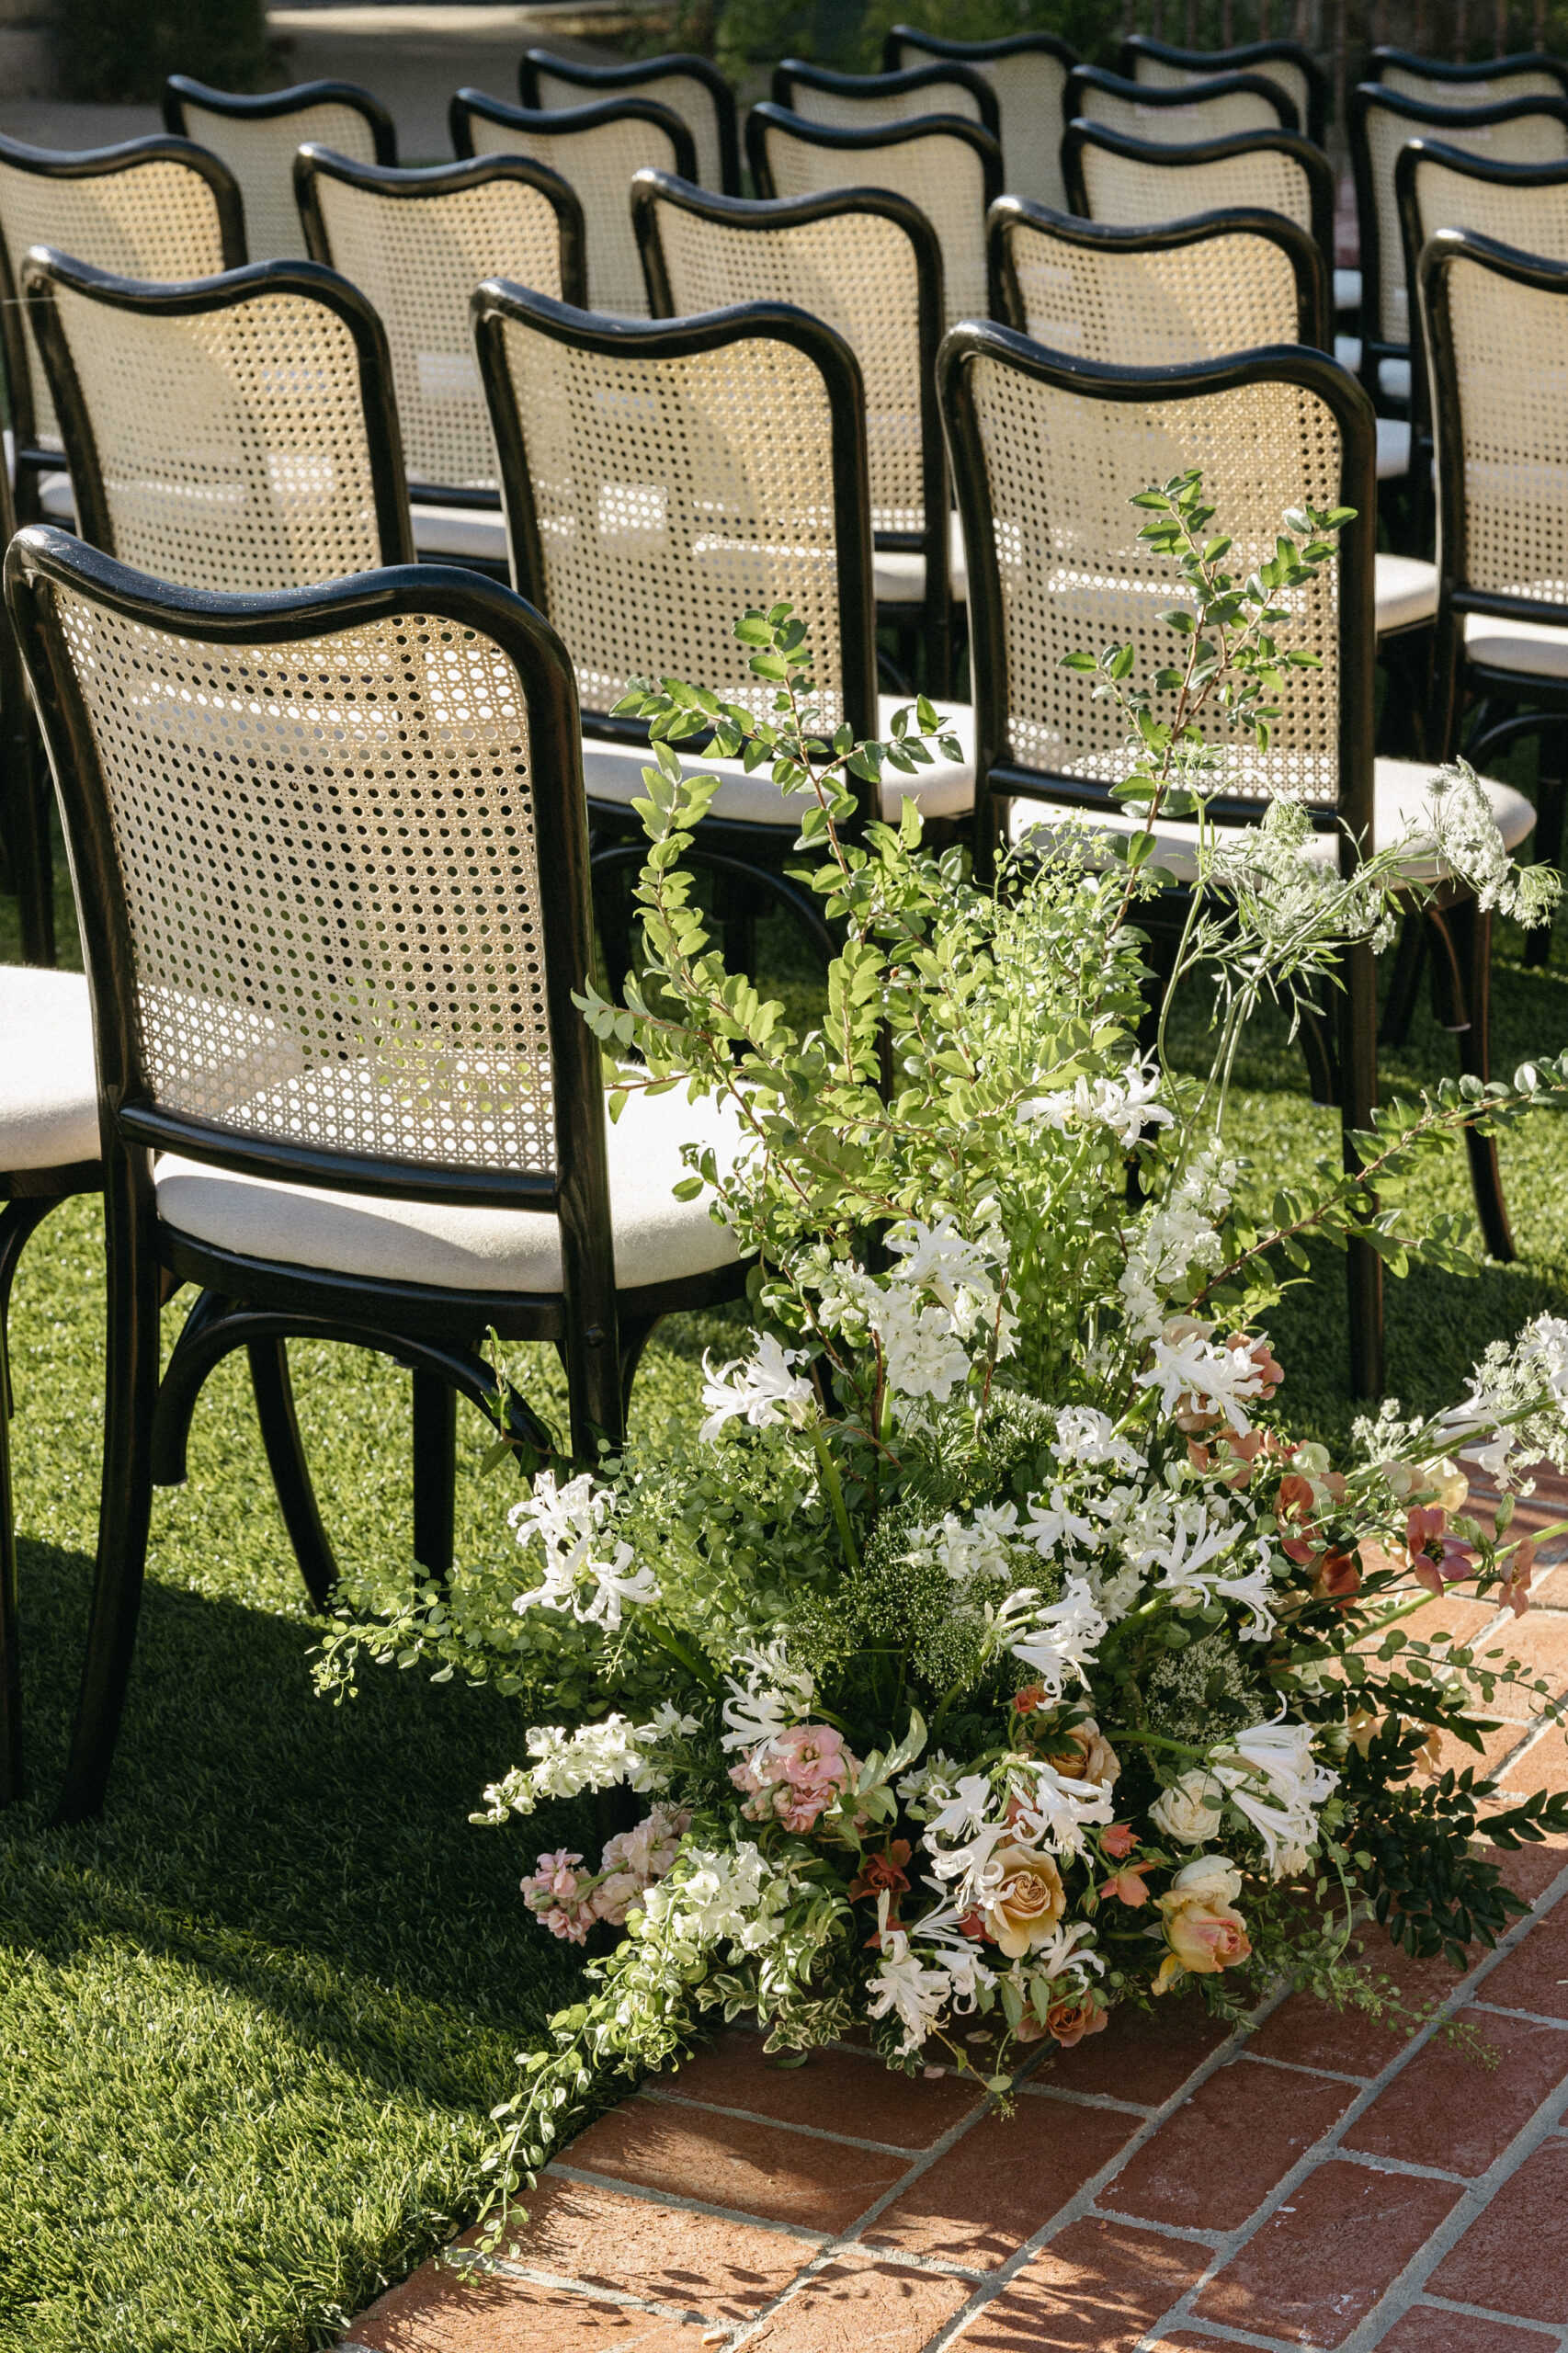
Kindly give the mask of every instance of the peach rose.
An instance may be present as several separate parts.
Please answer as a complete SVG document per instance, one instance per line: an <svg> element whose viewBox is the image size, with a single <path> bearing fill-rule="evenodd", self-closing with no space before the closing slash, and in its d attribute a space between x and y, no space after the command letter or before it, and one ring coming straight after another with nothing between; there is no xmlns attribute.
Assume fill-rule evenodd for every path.
<svg viewBox="0 0 1568 2353"><path fill-rule="evenodd" d="M1119 1758L1094 1719L1089 1718L1051 1738L1062 1745L1048 1750L1051 1762L1062 1780L1094 1780L1108 1786L1116 1780L1121 1769Z"/></svg>
<svg viewBox="0 0 1568 2353"><path fill-rule="evenodd" d="M1162 1994L1184 1972L1195 1974L1215 1973L1245 1960L1252 1950L1243 1918L1231 1901L1240 1892L1241 1875L1223 1856L1201 1856L1177 1872L1169 1890L1154 1900L1163 1915L1168 1951L1152 1990Z"/></svg>
<svg viewBox="0 0 1568 2353"><path fill-rule="evenodd" d="M1048 2009L1045 2022L1046 2029L1062 2048L1071 2048L1087 2036L1104 2030L1109 2013L1086 1992L1076 1999L1058 2001Z"/></svg>
<svg viewBox="0 0 1568 2353"><path fill-rule="evenodd" d="M994 1859L1002 1876L981 1898L986 1931L1009 1959L1018 1959L1050 1938L1065 1910L1065 1893L1060 1873L1052 1858L1028 1847L1010 1844L997 1847Z"/></svg>

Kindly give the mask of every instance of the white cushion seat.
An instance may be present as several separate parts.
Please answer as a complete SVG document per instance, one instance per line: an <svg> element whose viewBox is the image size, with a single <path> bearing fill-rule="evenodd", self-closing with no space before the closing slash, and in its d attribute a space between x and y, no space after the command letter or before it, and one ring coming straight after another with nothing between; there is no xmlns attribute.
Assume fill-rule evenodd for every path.
<svg viewBox="0 0 1568 2353"><path fill-rule="evenodd" d="M926 559L919 551L877 548L873 553L874 597L879 604L922 604L926 594ZM967 602L967 563L960 522L956 511L949 513L949 558L950 594L956 602Z"/></svg>
<svg viewBox="0 0 1568 2353"><path fill-rule="evenodd" d="M159 1216L182 1234L211 1246L272 1262L452 1290L550 1294L562 1290L561 1234L554 1216L535 1211L399 1199L280 1183L189 1161L169 1153L155 1162L154 1182ZM721 1168L734 1165L744 1134L733 1108L705 1099L692 1105L678 1088L656 1098L631 1093L618 1123L606 1122L616 1280L624 1289L674 1281L733 1264L737 1255L732 1233L709 1217L708 1197L682 1202L671 1190L687 1173L679 1148L686 1142L711 1145Z"/></svg>
<svg viewBox="0 0 1568 2353"><path fill-rule="evenodd" d="M1424 560L1379 551L1375 557L1375 600L1376 630L1379 636L1428 620L1435 617L1438 597L1437 566Z"/></svg>
<svg viewBox="0 0 1568 2353"><path fill-rule="evenodd" d="M1377 440L1376 473L1379 481L1402 478L1409 473L1411 461L1411 426L1408 419L1392 419L1380 416L1376 420Z"/></svg>
<svg viewBox="0 0 1568 2353"><path fill-rule="evenodd" d="M79 973L6 965L0 973L0 1169L10 1172L63 1166L98 1159L100 1147L93 1032L86 979Z"/></svg>
<svg viewBox="0 0 1568 2353"><path fill-rule="evenodd" d="M1363 297L1362 277L1359 268L1335 267L1334 271L1334 301L1336 313L1354 311L1360 307Z"/></svg>
<svg viewBox="0 0 1568 2353"><path fill-rule="evenodd" d="M1378 377L1380 392L1384 398L1408 402L1412 392L1412 363L1408 358L1385 358L1379 362Z"/></svg>
<svg viewBox="0 0 1568 2353"><path fill-rule="evenodd" d="M908 774L885 767L881 787L882 814L895 823L904 798L915 797L926 819L960 815L972 810L974 788L973 712L971 706L939 702L937 707L960 743L965 757L960 765L935 753L931 766L920 766ZM682 751L682 766L687 774L718 774L723 780L710 807L713 817L742 823L797 825L813 798L804 793L780 794L766 767L748 776L740 759L714 759ZM650 751L642 745L599 740L585 735L582 747L587 798L625 806L646 794L642 770L650 763ZM883 738L891 735L893 712L909 706L909 697L880 696L877 724Z"/></svg>
<svg viewBox="0 0 1568 2353"><path fill-rule="evenodd" d="M443 557L460 560L480 560L504 564L509 561L505 517L500 509L479 506L451 506L415 502L411 509L415 547L420 557Z"/></svg>
<svg viewBox="0 0 1568 2353"><path fill-rule="evenodd" d="M1380 759L1375 762L1373 848L1391 846L1425 819L1435 764ZM1536 813L1530 801L1509 786L1483 778L1481 782L1506 847L1514 851L1534 827ZM1196 878L1197 826L1191 823L1171 821L1157 824L1154 860L1184 883ZM1017 845L1035 833L1049 838L1061 829L1062 807L1018 798L1011 803L1007 838ZM1428 836L1415 840L1402 871L1412 881L1436 881L1446 872ZM1141 828L1141 818L1119 807L1087 813L1093 831L1129 834ZM1336 863L1341 833L1338 829L1312 834L1303 854L1320 863Z"/></svg>
<svg viewBox="0 0 1568 2353"><path fill-rule="evenodd" d="M1557 679L1568 678L1568 608L1564 608L1564 621L1560 625L1482 614L1464 616L1464 651L1470 659L1495 667Z"/></svg>

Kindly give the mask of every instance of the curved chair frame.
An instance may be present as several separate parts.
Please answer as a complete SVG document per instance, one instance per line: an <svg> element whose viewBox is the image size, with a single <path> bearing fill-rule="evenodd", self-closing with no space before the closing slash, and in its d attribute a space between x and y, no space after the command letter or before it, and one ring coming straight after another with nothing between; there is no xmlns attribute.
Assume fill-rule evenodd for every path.
<svg viewBox="0 0 1568 2353"><path fill-rule="evenodd" d="M1233 134L1225 138L1183 145L1137 142L1092 120L1070 122L1063 139L1062 162L1069 203L1074 210L1087 217L1087 200L1082 158L1085 148L1093 146L1149 166L1176 169L1213 164L1264 149L1277 151L1299 164L1307 176L1311 198L1312 236L1332 271L1334 246L1335 176L1326 155L1301 134L1284 131Z"/></svg>
<svg viewBox="0 0 1568 2353"><path fill-rule="evenodd" d="M903 58L904 49L914 49L938 60L977 64L1026 53L1036 53L1053 57L1069 71L1083 62L1080 54L1064 40L1050 33L1031 31L976 41L950 40L910 24L893 26L883 40L883 71L889 74L903 70Z"/></svg>
<svg viewBox="0 0 1568 2353"><path fill-rule="evenodd" d="M950 666L951 595L948 556L949 478L936 391L936 358L943 330L942 256L937 233L926 214L906 197L876 187L841 188L796 198L744 199L712 195L651 169L639 174L632 183L632 213L654 317L677 317L659 231L659 207L666 204L743 233L775 231L816 222L869 213L895 223L908 237L915 255L919 311L917 329L924 532L879 534L881 545L923 551L926 570L925 624L934 691L946 694ZM878 624L896 627L908 622L905 608L878 607Z"/></svg>
<svg viewBox="0 0 1568 2353"><path fill-rule="evenodd" d="M1000 139L1000 108L995 89L983 74L970 64L939 61L880 74L862 75L840 73L791 57L774 67L770 87L771 102L790 112L800 113L792 97L796 86L852 99L911 97L911 115L949 110L937 103L919 104L923 93L954 86L967 90L976 102L980 125L994 138Z"/></svg>
<svg viewBox="0 0 1568 2353"><path fill-rule="evenodd" d="M992 278L999 295L999 311L1004 323L1018 334L1027 335L1026 310L1017 282L1012 248L1017 230L1040 227L1060 241L1107 253L1129 254L1170 252L1230 233L1265 238L1278 245L1290 260L1296 280L1300 343L1315 350L1328 349L1333 290L1320 246L1301 226L1273 211L1238 208L1219 210L1159 227L1121 227L1060 213L1028 199L1007 194L990 209L987 226Z"/></svg>
<svg viewBox="0 0 1568 2353"><path fill-rule="evenodd" d="M475 88L460 88L449 104L449 121L455 153L460 161L483 153L474 144L473 122L477 120L528 130L547 137L590 130L619 119L642 119L664 131L673 141L681 176L697 182L696 147L687 123L671 108L641 97L607 99L573 108L526 110L494 98Z"/></svg>
<svg viewBox="0 0 1568 2353"><path fill-rule="evenodd" d="M823 375L830 404L840 614L840 686L847 722L860 739L876 733L877 688L869 484L861 372L849 347L833 328L793 305L752 302L682 320L630 321L574 310L531 290L492 279L479 288L472 300L478 353L501 461L514 578L517 593L548 615L549 588L523 425L515 398L505 350L505 324L515 320L564 346L613 358L685 359L748 338L790 343L812 359ZM607 740L645 744L646 725L636 719L591 710L582 713L584 733ZM773 833L795 840L796 827L747 824L724 828L752 844ZM861 824L881 813L877 788L858 779ZM593 803L596 818L625 818L623 809Z"/></svg>
<svg viewBox="0 0 1568 2353"><path fill-rule="evenodd" d="M367 88L350 82L328 79L307 82L282 91L249 97L218 90L188 76L176 74L166 77L162 102L163 115L169 132L187 137L184 108L187 101L205 111L226 116L239 121L268 121L325 104L340 105L361 115L371 129L377 164L391 166L397 163L395 124L388 108Z"/></svg>
<svg viewBox="0 0 1568 2353"><path fill-rule="evenodd" d="M293 184L312 258L331 270L335 266L317 184L324 177L392 201L426 199L506 179L530 187L545 197L555 211L560 239L560 264L564 300L586 306L586 234L583 207L574 190L558 172L517 154L483 154L433 166L402 168L363 165L320 147L306 145L295 159ZM500 492L411 482L408 494L426 505L475 507L499 511Z"/></svg>
<svg viewBox="0 0 1568 2353"><path fill-rule="evenodd" d="M1378 197L1365 121L1374 107L1390 111L1440 138L1444 129L1481 129L1537 115L1568 125L1568 95L1557 100L1533 95L1475 108L1448 108L1412 99L1373 82L1358 85L1349 96L1347 130L1356 184L1363 295L1361 323L1361 376L1375 402L1380 399L1379 367L1383 358L1412 358L1414 379L1413 346L1390 342L1382 337L1383 260Z"/></svg>
<svg viewBox="0 0 1568 2353"><path fill-rule="evenodd" d="M1388 45L1374 46L1366 59L1364 80L1379 84L1391 65L1431 83L1434 103L1439 103L1443 87L1504 80L1527 74L1546 74L1556 80L1568 97L1568 62L1543 52L1520 52L1474 64L1442 62Z"/></svg>
<svg viewBox="0 0 1568 2353"><path fill-rule="evenodd" d="M1072 45L1047 32L1028 32L973 41L950 40L908 24L894 25L884 40L882 70L892 73L927 60L971 65L994 84L1002 108L1019 104L1027 116L1028 106L1006 96L1008 63L1031 56L1053 63L1061 71L1061 85L1047 106L1051 121L1038 120L1031 130L1021 131L1015 123L1013 163L1007 166L1009 177L1018 173L1017 146L1019 137L1031 159L1023 165L1023 175L1035 180L1030 191L1042 200L1055 199L1060 189L1060 146L1065 119L1060 103L1067 74L1083 60ZM1050 160L1041 164L1042 152Z"/></svg>
<svg viewBox="0 0 1568 2353"><path fill-rule="evenodd" d="M1278 84L1256 74L1226 73L1175 88L1134 82L1095 66L1078 65L1069 77L1063 99L1064 115L1069 124L1077 119L1095 119L1085 114L1080 101L1085 90L1096 89L1137 107L1168 110L1187 109L1230 96L1251 96L1264 100L1275 110L1280 130L1299 134L1301 127L1295 104Z"/></svg>
<svg viewBox="0 0 1568 2353"><path fill-rule="evenodd" d="M643 91L649 83L670 77L700 81L709 90L715 104L723 194L741 194L741 168L738 113L734 91L718 67L704 56L675 52L622 65L592 65L561 57L540 47L527 50L519 66L519 93L524 108L544 112L539 93L541 73L582 89L587 97L615 97L627 90Z"/></svg>
<svg viewBox="0 0 1568 2353"><path fill-rule="evenodd" d="M484 1334L556 1342L567 1362L574 1454L593 1461L598 1434L622 1429L623 1339L637 1347L660 1313L735 1293L744 1268L619 1293L614 1279L600 1055L574 1002L594 970L585 813L582 793L576 696L571 659L549 623L508 591L471 573L427 565L368 573L302 594L193 597L42 527L12 541L6 585L62 795L83 912L96 1020L108 1246L109 1349L98 1562L82 1691L59 1817L74 1821L101 1806L129 1674L145 1553L153 1467L168 1477L179 1469L189 1409L206 1370L235 1346L275 1357L290 1333L378 1348L415 1370L415 1485L428 1469L423 1518L446 1541L446 1560L425 1558L437 1574L450 1563L450 1400L455 1384L500 1420L495 1380L480 1351ZM53 583L121 619L165 634L227 645L317 643L335 631L422 615L475 631L503 649L526 684L533 767L556 787L535 796L546 1006L557 1151L551 1172L400 1160L243 1132L159 1104L142 1058L131 941L104 777L76 674L49 605ZM563 1284L554 1294L484 1293L347 1276L240 1256L184 1236L157 1213L151 1159L164 1150L264 1178L391 1198L461 1202L552 1214L560 1223ZM177 1347L159 1401L159 1296L190 1280L204 1292ZM308 1540L314 1508L290 1411L271 1431L305 1497L278 1484L292 1535ZM540 1451L550 1452L549 1432L526 1407L510 1427Z"/></svg>
<svg viewBox="0 0 1568 2353"><path fill-rule="evenodd" d="M1150 36L1138 34L1123 40L1118 59L1118 73L1128 81L1136 81L1136 63L1140 56L1202 78L1226 73L1266 75L1269 62L1286 63L1301 74L1309 94L1304 134L1316 145L1323 145L1329 95L1328 78L1318 60L1304 47L1287 40L1265 40L1216 51L1195 51L1174 46Z"/></svg>
<svg viewBox="0 0 1568 2353"><path fill-rule="evenodd" d="M77 528L82 538L112 558L116 556L113 526L93 423L55 303L56 283L109 310L146 317L195 317L234 308L273 293L293 294L316 301L340 318L353 338L380 540L385 563L403 564L415 561L389 347L381 320L366 298L346 278L316 262L264 261L204 280L164 285L110 276L48 248L33 248L24 267L25 295L60 416L76 497Z"/></svg>

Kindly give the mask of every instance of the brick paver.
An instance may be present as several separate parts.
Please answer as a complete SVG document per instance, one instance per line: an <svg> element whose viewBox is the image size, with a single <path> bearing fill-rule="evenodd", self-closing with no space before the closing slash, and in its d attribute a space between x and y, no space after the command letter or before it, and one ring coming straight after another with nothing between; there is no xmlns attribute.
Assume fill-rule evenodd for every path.
<svg viewBox="0 0 1568 2353"><path fill-rule="evenodd" d="M515 2260L483 2279L428 2265L353 2325L343 2353L1217 2353L1227 2344L1274 2353L1568 2353L1568 1848L1561 1843L1498 1858L1509 1884L1534 1906L1492 1954L1473 1947L1466 1972L1394 1954L1369 1930L1367 1952L1421 2015L1417 2030L1326 2011L1305 1995L1274 1998L1231 2035L1191 1999L1116 2015L1106 2033L1033 2065L1006 2121L953 2075L893 2077L863 2050L841 2049L787 2070L769 2065L756 2036L733 2031L679 2072L653 2081L573 2142L541 2180ZM1568 1539L1545 1547L1535 1608L1522 1620L1446 1609L1440 1619L1482 1649L1501 1642L1561 1692L1568 1689ZM1557 1709L1507 1695L1508 1733L1490 1739L1509 1791L1563 1784L1568 1765ZM1552 1479L1518 1514L1537 1526L1563 1512L1568 1483Z"/></svg>

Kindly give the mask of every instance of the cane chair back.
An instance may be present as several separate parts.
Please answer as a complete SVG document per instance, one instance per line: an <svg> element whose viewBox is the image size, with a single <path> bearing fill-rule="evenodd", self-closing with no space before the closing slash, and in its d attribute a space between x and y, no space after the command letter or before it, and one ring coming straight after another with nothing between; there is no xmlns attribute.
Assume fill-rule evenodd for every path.
<svg viewBox="0 0 1568 2353"><path fill-rule="evenodd" d="M700 55L673 54L616 66L586 65L537 48L526 51L519 69L520 95L525 109L573 108L597 97L644 97L669 108L687 123L695 144L698 179L707 190L740 194L739 133L734 93L717 67Z"/></svg>
<svg viewBox="0 0 1568 2353"><path fill-rule="evenodd" d="M1278 84L1257 74L1221 74L1175 88L1131 81L1091 66L1078 66L1068 78L1063 102L1069 122L1081 119L1099 123L1128 137L1152 142L1181 145L1253 131L1300 131L1296 108Z"/></svg>
<svg viewBox="0 0 1568 2353"><path fill-rule="evenodd" d="M483 156L418 171L361 165L307 146L295 161L300 207L313 258L347 277L369 300L387 331L407 470L416 489L496 491L498 477L488 416L472 347L469 297L483 278L498 273L581 306L586 293L583 208L557 173L520 157Z"/></svg>
<svg viewBox="0 0 1568 2353"><path fill-rule="evenodd" d="M994 277L1001 294L1001 314L1011 327L1056 351L1077 354L1094 364L1139 367L1183 365L1267 346L1296 343L1324 349L1329 331L1329 281L1321 253L1308 233L1272 212L1222 213L1149 231L1108 227L1054 213L1009 195L994 207L990 222Z"/></svg>
<svg viewBox="0 0 1568 2353"><path fill-rule="evenodd" d="M188 588L261 592L298 588L413 557L408 508L385 334L362 293L314 263L261 263L187 286L152 286L103 275L69 257L36 248L24 265L24 292L51 381L76 494L78 526L85 539L140 569Z"/></svg>
<svg viewBox="0 0 1568 2353"><path fill-rule="evenodd" d="M1568 379L1568 261L1524 254L1468 228L1437 230L1423 252L1419 273L1433 376L1441 523L1439 541L1439 658L1457 667L1469 613L1484 613L1556 624L1559 636L1568 640L1568 441L1562 391Z"/></svg>
<svg viewBox="0 0 1568 2353"><path fill-rule="evenodd" d="M863 730L876 710L869 518L863 398L858 368L846 344L825 324L783 304L747 304L690 321L613 324L520 289L490 282L475 299L476 336L500 457L516 586L555 624L572 648L581 701L594 733L636 740L638 723L608 717L634 677L676 675L764 714L775 690L753 676L733 626L743 612L789 601L809 631L824 721Z"/></svg>
<svg viewBox="0 0 1568 2353"><path fill-rule="evenodd" d="M1301 136L1284 132L1255 133L1184 147L1129 140L1096 124L1079 121L1069 126L1062 149L1070 210L1119 227L1150 227L1227 210L1272 210L1308 232L1332 267L1335 197L1334 172L1324 153Z"/></svg>
<svg viewBox="0 0 1568 2353"><path fill-rule="evenodd" d="M880 541L925 547L926 590L945 602L948 494L940 424L936 406L935 359L942 331L941 255L932 225L914 205L884 189L846 189L811 198L750 200L712 198L658 174L642 173L633 186L632 202L654 316L687 317L752 302L791 304L832 326L856 354L864 384L871 526Z"/></svg>
<svg viewBox="0 0 1568 2353"><path fill-rule="evenodd" d="M759 195L768 199L802 197L852 186L877 185L908 199L932 222L942 249L945 324L990 313L984 225L989 206L1002 194L1002 154L998 142L980 127L956 117L931 116L859 131L812 124L769 103L753 108L745 128L748 159Z"/></svg>
<svg viewBox="0 0 1568 2353"><path fill-rule="evenodd" d="M1117 68L1121 76L1147 86L1179 89L1218 74L1233 73L1258 75L1278 85L1293 104L1301 130L1316 144L1323 144L1328 94L1327 76L1310 51L1290 40L1267 40L1213 51L1181 49L1144 35L1134 35L1123 41Z"/></svg>
<svg viewBox="0 0 1568 2353"><path fill-rule="evenodd" d="M965 63L984 74L997 95L1006 187L1011 191L1051 205L1061 205L1064 196L1061 174L1061 140L1065 122L1062 101L1068 73L1081 61L1068 45L1048 33L1025 33L983 41L954 41L907 25L898 25L887 35L883 55L884 71L896 72L928 60Z"/></svg>
<svg viewBox="0 0 1568 2353"><path fill-rule="evenodd" d="M579 107L532 110L517 108L467 88L450 101L450 123L454 151L460 159L484 152L520 154L560 174L580 200L585 226L588 304L597 312L630 317L646 317L646 297L639 252L631 224L630 189L634 174L644 165L696 180L696 153L690 129L669 107L642 98L618 98Z"/></svg>
<svg viewBox="0 0 1568 2353"><path fill-rule="evenodd" d="M1525 97L1468 108L1450 108L1400 96L1381 84L1366 84L1352 93L1349 110L1350 147L1356 173L1364 301L1364 350L1368 366L1392 352L1403 356L1411 342L1409 303L1395 185L1395 170L1400 152L1412 137L1427 134L1464 152L1479 152L1493 163L1545 164L1568 159L1568 101L1560 91L1552 97Z"/></svg>
<svg viewBox="0 0 1568 2353"><path fill-rule="evenodd" d="M936 62L919 64L897 73L869 75L841 74L790 58L773 69L770 95L774 103L812 121L843 129L864 129L933 114L955 116L977 122L994 137L999 137L999 108L995 93L983 75L969 66Z"/></svg>
<svg viewBox="0 0 1568 2353"><path fill-rule="evenodd" d="M0 137L0 313L17 448L60 449L60 432L40 355L24 327L19 287L22 259L34 244L53 244L115 276L159 280L189 279L243 265L245 250L239 190L225 166L187 141L158 135L97 151L56 154Z"/></svg>
<svg viewBox="0 0 1568 2353"><path fill-rule="evenodd" d="M1295 623L1290 641L1316 654L1323 666L1300 673L1266 752L1214 722L1229 758L1215 816L1244 821L1280 793L1300 798L1324 825L1342 816L1359 834L1372 817L1371 685L1374 418L1361 388L1321 354L1274 350L1174 369L1088 369L1000 326L969 323L946 338L937 371L971 566L969 585L977 727L977 792L1024 793L1108 813L1110 788L1126 773L1125 717L1061 663L1068 653L1132 642L1141 676L1169 662L1173 635L1159 616L1184 592L1176 564L1139 540L1135 491L1195 468L1235 549L1228 561L1243 573L1273 554L1280 516L1292 507L1355 506L1337 563L1287 597Z"/></svg>
<svg viewBox="0 0 1568 2353"><path fill-rule="evenodd" d="M1488 61L1482 66L1440 62L1389 47L1373 48L1367 62L1365 78L1394 93L1437 106L1466 108L1519 97L1568 96L1568 62L1534 51Z"/></svg>
<svg viewBox="0 0 1568 2353"><path fill-rule="evenodd" d="M163 114L170 131L195 139L223 161L239 185L244 199L247 254L253 259L305 257L307 247L295 200L291 165L301 144L315 143L357 161L392 166L397 162L395 131L391 114L371 93L353 84L319 80L256 97L222 92L178 74L165 82Z"/></svg>

